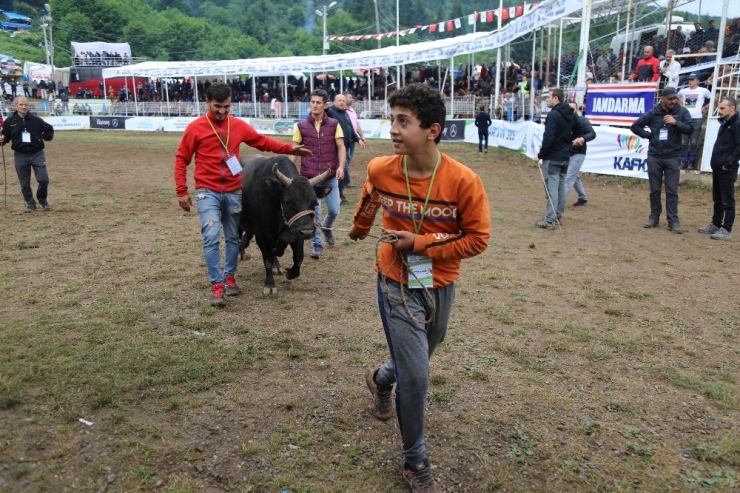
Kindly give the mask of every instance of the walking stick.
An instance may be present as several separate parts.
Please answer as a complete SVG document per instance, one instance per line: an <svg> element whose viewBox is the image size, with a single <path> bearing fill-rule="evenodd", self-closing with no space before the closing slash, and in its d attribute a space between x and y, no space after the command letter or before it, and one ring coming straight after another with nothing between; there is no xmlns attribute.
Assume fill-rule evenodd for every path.
<svg viewBox="0 0 740 493"><path fill-rule="evenodd" d="M0 145L0 150L2 153L3 166L4 174L4 208L7 208L7 180L6 163L4 151L4 145L2 145L1 147Z"/></svg>

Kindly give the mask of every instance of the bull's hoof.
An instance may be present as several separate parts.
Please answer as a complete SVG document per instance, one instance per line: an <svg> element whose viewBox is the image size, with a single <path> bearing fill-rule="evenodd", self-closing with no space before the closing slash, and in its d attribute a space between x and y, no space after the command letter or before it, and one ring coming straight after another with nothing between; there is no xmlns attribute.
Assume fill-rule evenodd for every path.
<svg viewBox="0 0 740 493"><path fill-rule="evenodd" d="M289 269L288 269L286 273L286 278L289 280L295 279L299 277L300 275L300 268L298 267L293 267Z"/></svg>
<svg viewBox="0 0 740 493"><path fill-rule="evenodd" d="M277 294L277 288L275 287L270 287L267 286L263 287L263 295L266 295Z"/></svg>

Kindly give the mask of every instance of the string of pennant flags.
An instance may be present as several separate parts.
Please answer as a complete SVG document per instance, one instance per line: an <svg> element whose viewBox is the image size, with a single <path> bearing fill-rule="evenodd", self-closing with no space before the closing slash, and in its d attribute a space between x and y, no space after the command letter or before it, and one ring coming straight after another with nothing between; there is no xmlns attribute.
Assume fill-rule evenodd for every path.
<svg viewBox="0 0 740 493"><path fill-rule="evenodd" d="M410 28L398 31L400 37L409 34L429 32L450 32L461 28L464 17L433 23L426 25L420 25ZM350 35L346 36L330 35L326 37L330 41L360 41L372 39L380 39L394 37L398 34L396 30L391 32L360 35ZM502 20L508 20L522 16L538 6L538 2L503 8L500 16ZM496 18L499 9L471 13L467 17L468 25L473 25L478 22L487 23L492 23Z"/></svg>

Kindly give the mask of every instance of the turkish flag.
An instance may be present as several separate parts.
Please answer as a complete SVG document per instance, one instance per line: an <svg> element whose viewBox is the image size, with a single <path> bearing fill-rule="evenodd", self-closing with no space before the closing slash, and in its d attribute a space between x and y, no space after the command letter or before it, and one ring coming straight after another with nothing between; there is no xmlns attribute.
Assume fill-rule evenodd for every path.
<svg viewBox="0 0 740 493"><path fill-rule="evenodd" d="M438 24L434 23L436 24L430 24L429 27L429 31L432 32L436 32L437 30Z"/></svg>
<svg viewBox="0 0 740 493"><path fill-rule="evenodd" d="M504 8L502 12L502 19L505 20L509 19L509 10L508 8Z"/></svg>
<svg viewBox="0 0 740 493"><path fill-rule="evenodd" d="M521 16L523 13L523 6L519 5L521 6L516 6L515 11L515 16Z"/></svg>
<svg viewBox="0 0 740 493"><path fill-rule="evenodd" d="M446 31L452 31L453 29L453 22L454 21L450 20L446 22Z"/></svg>
<svg viewBox="0 0 740 493"><path fill-rule="evenodd" d="M494 14L494 12L492 11L487 11L486 14L486 22L493 22Z"/></svg>

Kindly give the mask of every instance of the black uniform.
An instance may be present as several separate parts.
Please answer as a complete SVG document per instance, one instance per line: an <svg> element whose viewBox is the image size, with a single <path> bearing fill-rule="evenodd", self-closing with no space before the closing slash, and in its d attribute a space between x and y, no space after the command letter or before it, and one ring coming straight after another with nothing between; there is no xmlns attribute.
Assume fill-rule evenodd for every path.
<svg viewBox="0 0 740 493"><path fill-rule="evenodd" d="M721 124L713 149L710 163L712 168L713 176L713 193L714 211L712 222L717 228L724 228L727 232L731 232L735 216L735 208L734 185L737 178L740 158L740 114L736 113L725 120L720 120Z"/></svg>
<svg viewBox="0 0 740 493"><path fill-rule="evenodd" d="M479 143L479 153L483 152L483 151L487 152L488 146L489 127L492 123L490 116L487 112L482 110L477 113L475 120L475 125L478 129Z"/></svg>
<svg viewBox="0 0 740 493"><path fill-rule="evenodd" d="M36 197L44 209L50 209L47 199L49 181L44 152L44 142L53 140L54 130L52 126L36 115L29 113L23 119L17 111L6 120L2 130L4 138L3 145L9 141L11 142L11 147L15 152L15 165L24 198L27 204L27 212L35 211L36 206L31 187L31 169L33 169L38 185Z"/></svg>

